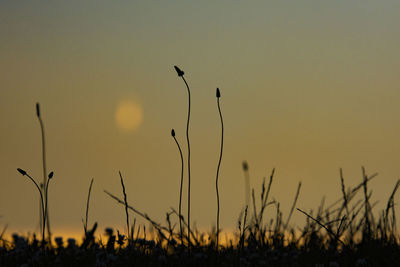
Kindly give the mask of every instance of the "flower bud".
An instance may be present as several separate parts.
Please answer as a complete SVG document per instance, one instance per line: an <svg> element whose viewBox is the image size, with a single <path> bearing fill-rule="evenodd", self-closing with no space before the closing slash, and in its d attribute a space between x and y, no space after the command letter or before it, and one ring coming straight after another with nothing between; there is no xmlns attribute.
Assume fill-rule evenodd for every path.
<svg viewBox="0 0 400 267"><path fill-rule="evenodd" d="M173 128L171 131L171 136L174 137L175 137L175 132Z"/></svg>
<svg viewBox="0 0 400 267"><path fill-rule="evenodd" d="M19 168L17 168L17 171L23 175L26 175L27 174L26 171L23 170Z"/></svg>
<svg viewBox="0 0 400 267"><path fill-rule="evenodd" d="M179 77L183 76L184 74L184 73L181 69L176 66L174 66L175 69Z"/></svg>
<svg viewBox="0 0 400 267"><path fill-rule="evenodd" d="M54 174L53 170L52 172L49 173L48 178L51 179L52 179L52 178Z"/></svg>
<svg viewBox="0 0 400 267"><path fill-rule="evenodd" d="M244 171L247 171L249 168L247 161L243 161L242 166Z"/></svg>
<svg viewBox="0 0 400 267"><path fill-rule="evenodd" d="M219 98L221 97L220 91L218 87L216 90L216 97Z"/></svg>
<svg viewBox="0 0 400 267"><path fill-rule="evenodd" d="M40 108L39 103L36 103L36 111L37 117L40 117Z"/></svg>

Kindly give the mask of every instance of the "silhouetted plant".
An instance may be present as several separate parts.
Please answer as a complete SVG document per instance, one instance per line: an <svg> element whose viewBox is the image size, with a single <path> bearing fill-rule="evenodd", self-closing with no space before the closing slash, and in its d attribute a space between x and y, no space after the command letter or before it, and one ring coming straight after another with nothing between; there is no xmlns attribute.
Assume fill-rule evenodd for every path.
<svg viewBox="0 0 400 267"><path fill-rule="evenodd" d="M261 201L261 210L255 209L258 219L247 220L247 205L239 218L237 238L229 240L216 251L213 239L195 229L190 232L192 243L192 257L188 257L187 251L181 249L175 238L180 236L179 230L174 230L174 225L170 217L178 214L174 209L166 215L167 227L156 223L145 214L138 211L129 206L127 207L153 224L149 231L143 230L140 236L140 225L133 243L126 246L126 237L111 228L106 229L106 242L94 241L94 234L97 224L86 234L81 246L73 239L68 239L68 245L64 249L62 239L56 239L57 247L46 246L45 253L40 252L39 243L35 236L27 238L14 234L11 241L3 240L0 244L0 266L20 266L24 264L34 264L40 266L167 266L323 266L397 266L400 259L400 249L399 236L393 221L393 214L394 196L400 186L399 180L390 195L385 208L376 221L372 213L373 205L370 192L365 198L365 183L371 180L374 176L367 176L363 169L363 181L358 185L345 191L346 197L342 197L331 205L327 205L322 201L316 212L298 209L306 218L304 229L298 235L295 228L289 228L288 220L283 224L279 201L267 201L274 171L273 169L267 188L264 180L262 184ZM262 209L272 203L276 204L276 214L267 226L262 223ZM365 215L369 218L371 233L368 237ZM293 201L296 205L300 189L300 184ZM123 205L128 202L110 195ZM365 208L365 200L370 203L366 215ZM361 191L361 198L358 202L354 200L357 195ZM17 169L23 176L28 175L23 169ZM342 215L346 210L345 205L348 205L348 214ZM34 180L36 188L40 186ZM354 232L350 231L354 224ZM183 217L182 222L187 227ZM152 228L159 232L154 233ZM40 192L44 195L43 188Z"/></svg>
<svg viewBox="0 0 400 267"><path fill-rule="evenodd" d="M284 226L284 232L287 228L294 209L296 205L300 191L301 187L301 182L299 182L296 194L291 208L286 222Z"/></svg>
<svg viewBox="0 0 400 267"><path fill-rule="evenodd" d="M26 176L33 182L37 189L40 195L40 200L41 207L43 211L41 214L42 216L42 223L41 227L42 233L42 245L44 248L45 240L45 236L46 220L47 202L44 201L44 192L41 192L44 190L44 186L43 189L41 189L35 180L24 170L20 168L17 168L17 170L21 175ZM47 190L49 181L53 178L53 172L50 172L50 173L47 180L46 190Z"/></svg>
<svg viewBox="0 0 400 267"><path fill-rule="evenodd" d="M182 201L183 185L184 164L183 156L181 148L175 136L175 131L173 128L171 131L171 135L173 138L178 148L181 160L181 173L180 186L179 203L179 207L178 211L179 213L178 218L179 216L180 235L181 244L183 245L183 237L182 218L181 205Z"/></svg>
<svg viewBox="0 0 400 267"><path fill-rule="evenodd" d="M127 228L127 235L128 239L130 236L130 232L129 234L130 228L129 218L128 207L127 196L123 179L121 172L119 170L120 179L123 193L124 197L124 202L126 218ZM129 242L132 240L128 240Z"/></svg>
<svg viewBox="0 0 400 267"><path fill-rule="evenodd" d="M249 166L247 162L248 161L243 161L242 166L244 172L245 178L245 206L249 206L250 194L250 183L249 170Z"/></svg>
<svg viewBox="0 0 400 267"><path fill-rule="evenodd" d="M190 193L191 185L191 167L190 163L191 153L190 147L189 130L190 119L191 105L191 99L190 88L184 77L184 71L182 71L179 67L175 66L174 67L178 75L178 77L181 77L185 84L187 89L188 95L188 110L187 121L186 134L188 149L188 212L187 220L188 226L188 240L189 252L190 250L191 245L190 236L190 207L191 191Z"/></svg>
<svg viewBox="0 0 400 267"><path fill-rule="evenodd" d="M44 201L46 205L48 201L47 188L46 188L48 184L47 179L46 158L46 148L45 135L44 124L41 116L40 107L39 103L36 103L36 114L39 121L41 130L42 150L42 155L43 175L44 196ZM45 216L47 219L47 228L49 240L50 242L51 236L50 225L48 211L47 209ZM42 212L44 212L43 209Z"/></svg>
<svg viewBox="0 0 400 267"><path fill-rule="evenodd" d="M88 192L87 204L86 207L85 220L83 224L84 226L84 230L86 236L87 233L88 218L89 210L89 206L91 193L92 187L94 180L92 177L90 184Z"/></svg>
<svg viewBox="0 0 400 267"><path fill-rule="evenodd" d="M217 232L216 239L216 247L218 251L219 245L219 235L220 229L219 224L220 208L219 195L218 184L219 172L222 158L223 148L223 144L224 138L223 140L224 134L224 128L223 119L220 106L220 98L221 96L219 88L216 89L217 105L218 109L221 123L221 142L219 159L217 168L216 177L216 185L217 205L217 225L216 234Z"/></svg>

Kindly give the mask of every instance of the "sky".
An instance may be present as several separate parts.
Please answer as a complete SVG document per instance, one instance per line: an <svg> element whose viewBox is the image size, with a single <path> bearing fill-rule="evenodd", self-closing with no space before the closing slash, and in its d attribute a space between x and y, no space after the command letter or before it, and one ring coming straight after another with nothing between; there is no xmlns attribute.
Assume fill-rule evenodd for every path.
<svg viewBox="0 0 400 267"><path fill-rule="evenodd" d="M285 220L300 180L302 185L297 207L307 210L317 209L323 196L329 204L341 196L339 168L343 168L346 186L354 186L362 181L361 166L365 166L368 174L380 173L369 185L373 190L373 200L379 201L376 211L383 208L400 174L400 105L400 52L400 2L396 0L321 1L317 0L277 1L17 1L2 0L0 6L0 227L8 226L8 232L28 233L38 230L39 197L32 183L15 170L21 168L29 172L39 183L42 179L41 136L39 123L35 111L35 104L39 101L45 129L48 171L55 171L49 187L49 207L51 227L55 234L82 233L88 187L93 177L94 182L89 214L89 225L97 221L101 229L109 226L125 230L124 209L102 191L107 190L122 198L119 171L123 174L129 203L161 223L172 206L177 209L179 200L180 160L178 149L169 132L174 128L187 161L186 124L188 104L186 87L173 68L175 64L183 70L191 89L192 104L190 128L192 185L191 206L191 220L201 229L210 230L216 221L215 179L221 140L221 130L215 94L217 86L221 91L221 107L224 120L224 148L219 180L221 207L221 226L223 230L236 229L238 216L245 203L245 184L242 161L249 162L250 181L258 200L263 179L276 167L271 196L279 202ZM301 226L305 221L304 215L295 213L291 224ZM275 208L266 209L266 217L275 216ZM187 195L185 189L183 209L186 213ZM146 222L133 214L141 224ZM187 185L186 169L184 189Z"/></svg>

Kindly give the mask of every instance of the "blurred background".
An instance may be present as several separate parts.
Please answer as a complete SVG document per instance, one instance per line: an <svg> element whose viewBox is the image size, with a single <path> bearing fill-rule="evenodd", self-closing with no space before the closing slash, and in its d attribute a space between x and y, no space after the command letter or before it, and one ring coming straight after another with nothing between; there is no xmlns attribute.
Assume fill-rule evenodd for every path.
<svg viewBox="0 0 400 267"><path fill-rule="evenodd" d="M263 178L268 177L273 167L277 169L270 196L280 202L285 222L299 181L303 183L297 206L305 210L316 209L324 195L328 204L341 197L339 167L343 168L346 186L354 186L362 181L361 166L365 166L368 174L380 173L370 184L374 200L379 200L376 211L383 208L400 174L400 105L400 52L400 2L395 0L319 1L315 0L283 1L11 1L0 1L0 222L0 228L8 223L8 232L28 233L39 230L39 197L32 183L17 173L16 168L25 169L39 181L43 180L40 127L35 112L35 104L39 101L46 132L47 168L55 173L49 188L49 204L51 228L55 235L82 233L89 182L94 177L89 223L98 222L101 230L108 225L125 231L124 209L102 191L106 190L123 197L118 172L122 171L130 204L158 221L163 221L170 207L178 208L180 172L180 160L178 150L170 132L173 127L186 157L187 92L184 84L172 67L177 64L184 72L192 93L192 112L190 133L192 158L192 220L200 229L209 230L216 220L215 174L218 160L221 130L215 96L216 86L221 90L221 106L225 124L225 144L220 175L221 226L226 232L236 228L238 216L245 203L245 183L242 163L245 159L249 164L250 184L254 187L258 202ZM300 226L305 222L305 216L295 211L291 223ZM267 218L275 216L275 207L266 209ZM186 214L186 189L183 207Z"/></svg>

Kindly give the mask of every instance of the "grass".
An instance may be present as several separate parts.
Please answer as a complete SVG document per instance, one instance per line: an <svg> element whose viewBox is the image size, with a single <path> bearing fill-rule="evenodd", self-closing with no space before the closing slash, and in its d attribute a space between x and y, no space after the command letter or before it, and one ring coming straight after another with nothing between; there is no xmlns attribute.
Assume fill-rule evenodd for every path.
<svg viewBox="0 0 400 267"><path fill-rule="evenodd" d="M83 223L85 235L87 234L88 228L87 229L88 222L89 206L90 202L90 198L93 184L94 180L92 177L90 184L88 192L87 204L86 205L85 221Z"/></svg>
<svg viewBox="0 0 400 267"><path fill-rule="evenodd" d="M220 98L221 96L219 88L216 89L217 105L218 109L221 123L221 144L219 157L216 174L216 187L217 207L217 216L216 237L216 247L217 251L219 247L219 238L220 228L219 224L220 210L219 191L218 184L219 173L222 159L224 130L223 119L220 106Z"/></svg>
<svg viewBox="0 0 400 267"><path fill-rule="evenodd" d="M178 148L180 156L181 162L181 177L180 181L179 198L178 210L179 212L179 220L180 238L182 245L183 243L183 238L182 215L181 208L182 210L182 203L183 185L184 165L183 154L180 146L175 136L175 131L173 128L171 131L171 135L173 138Z"/></svg>
<svg viewBox="0 0 400 267"><path fill-rule="evenodd" d="M123 206L126 219L126 235L120 233L119 229L105 228L104 238L96 239L97 221L89 230L88 225L89 205L93 179L90 183L86 205L83 239L79 242L70 238L65 242L61 236L53 239L47 226L48 238L46 242L46 223L48 227L48 206L47 199L49 184L54 175L51 171L42 187L26 170L18 168L18 172L33 182L40 195L41 214L41 241L35 235L21 236L13 233L11 241L4 238L7 226L0 232L0 266L167 266L331 266L398 266L400 261L400 236L397 229L395 206L395 199L400 183L400 179L396 182L383 210L379 212L374 210L376 202L372 202L372 193L369 184L378 174L368 175L364 167L361 168L362 178L359 184L346 189L343 169L339 169L339 184L340 198L326 206L324 198L315 210L307 210L297 205L302 185L300 181L287 217L283 215L279 201L270 197L276 169L272 169L267 185L264 177L259 198L255 194L255 190L250 188L249 164L245 161L242 166L244 170L246 202L237 221L237 228L231 236L225 236L225 243L220 242L221 230L219 221L220 211L218 182L223 150L224 127L220 104L220 90L216 90L217 104L221 125L221 143L215 181L217 201L216 229L209 232L202 232L190 225L190 148L189 133L190 111L190 89L183 76L184 72L175 66L178 76L184 80L188 91L189 101L186 134L188 149L188 211L186 219L181 212L184 175L184 157L173 128L171 134L179 150L181 165L178 212L173 208L166 212L165 222L158 222L150 217L146 212L140 211L128 203L125 185L121 172L119 174L122 190L122 198L106 190L103 191L112 199ZM305 222L302 228L289 224L294 211L304 216ZM131 226L130 213L147 221L148 225L137 225L135 216ZM44 134L42 121L43 165L45 174ZM39 106L37 104L37 115L41 122ZM174 227L179 222L179 228Z"/></svg>
<svg viewBox="0 0 400 267"><path fill-rule="evenodd" d="M192 245L190 255L187 245L189 241L188 232L184 231L183 237L184 243L181 242L182 235L180 229L175 229L173 225L180 218L184 229L189 230L185 218L179 217L179 213L172 209L168 212L164 223L157 222L144 212L139 211L122 199L108 192L107 194L135 215L140 216L149 222L150 227L133 225L130 235L125 236L110 228L106 230L106 240L95 239L96 223L92 229L86 231L82 241L69 240L65 242L57 237L53 243L47 243L44 249L35 235L24 237L14 235L12 241L4 240L0 246L0 266L18 266L25 264L32 266L69 266L73 265L106 266L129 266L133 265L148 266L316 266L321 263L325 266L396 266L400 259L400 243L395 221L394 202L400 181L397 182L389 196L385 209L378 213L373 213L374 206L368 184L377 175L369 175L363 170L362 182L343 192L341 186L344 182L342 171L338 183L338 187L341 197L330 205L323 203L316 210L305 211L301 206L293 209L304 215L305 221L303 228L291 227L289 223L290 212L284 221L278 200L269 201L268 197L275 172L271 173L268 185L262 183L262 193L259 198L254 197L252 201L266 202L249 217L248 206L238 220L238 226L234 234L216 250L214 240L209 238L212 234L203 233L192 227L190 232ZM292 203L297 203L300 189L299 185ZM264 219L266 215L273 218L269 221Z"/></svg>
<svg viewBox="0 0 400 267"><path fill-rule="evenodd" d="M46 148L45 135L44 124L41 115L40 108L40 104L36 102L36 114L40 125L41 133L42 153L42 157L43 177L43 182L42 184L44 188L43 187L44 195L43 195L46 208L47 206L48 200L48 196L47 192L48 192L47 188L48 184L48 180L46 164ZM46 213L44 217L48 218L47 219L47 224L48 236L50 240L51 238L51 234L49 216L48 212L49 213L48 209L46 209ZM40 212L44 212L43 208Z"/></svg>
<svg viewBox="0 0 400 267"><path fill-rule="evenodd" d="M190 140L189 135L190 122L191 106L191 95L190 88L185 78L184 77L184 71L182 71L179 67L175 66L174 67L178 75L178 77L181 77L185 84L187 89L188 95L188 108L187 121L186 134L188 154L187 158L188 174L188 207L187 211L188 229L188 238L189 238L188 242L189 254L190 252L191 245L190 238L190 210L191 204L190 206L191 194L191 160Z"/></svg>
<svg viewBox="0 0 400 267"><path fill-rule="evenodd" d="M27 177L33 182L39 193L40 197L41 211L43 212L40 212L42 225L41 224L42 236L42 246L44 247L46 242L45 235L46 227L47 215L47 211L46 213L48 205L46 199L45 201L45 196L47 193L49 182L52 178L53 176L53 172L50 173L46 183L46 187L39 187L38 183L35 180L35 179L24 170L20 168L17 168L17 170L22 176L26 176Z"/></svg>

